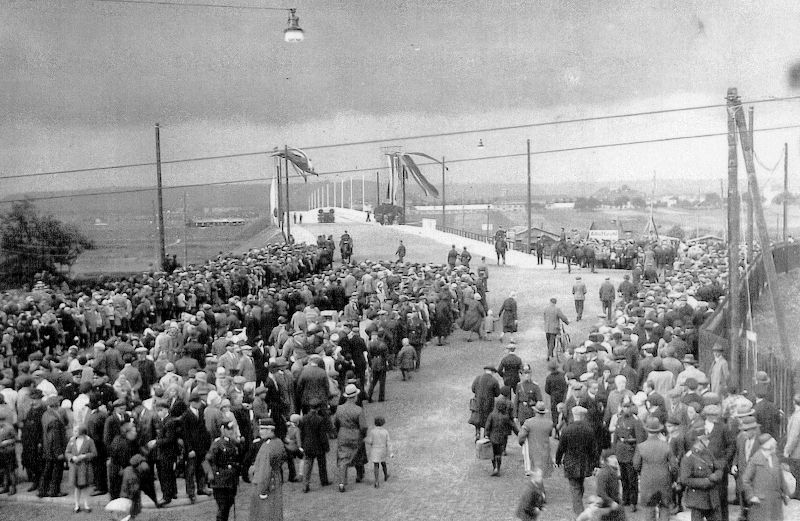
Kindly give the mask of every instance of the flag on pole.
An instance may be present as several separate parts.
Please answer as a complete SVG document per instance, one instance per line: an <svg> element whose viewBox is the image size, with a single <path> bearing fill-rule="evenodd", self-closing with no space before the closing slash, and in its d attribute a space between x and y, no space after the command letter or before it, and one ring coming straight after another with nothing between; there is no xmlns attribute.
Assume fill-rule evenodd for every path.
<svg viewBox="0 0 800 521"><path fill-rule="evenodd" d="M278 210L278 192L277 177L273 177L270 186L270 192L269 196L270 200L270 216L272 223L276 226L278 226L278 217L279 219Z"/></svg>
<svg viewBox="0 0 800 521"><path fill-rule="evenodd" d="M271 156L287 159L294 169L297 174L307 181L307 177L306 174L312 174L318 176L307 153L297 148L289 147L285 149L276 149Z"/></svg>

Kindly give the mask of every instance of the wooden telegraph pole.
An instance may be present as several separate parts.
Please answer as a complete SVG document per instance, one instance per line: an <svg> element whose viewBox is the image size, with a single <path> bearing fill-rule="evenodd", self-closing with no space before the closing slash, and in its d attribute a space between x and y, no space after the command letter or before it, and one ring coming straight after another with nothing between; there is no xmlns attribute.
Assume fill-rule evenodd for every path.
<svg viewBox="0 0 800 521"><path fill-rule="evenodd" d="M743 110L735 89L729 89L729 114L732 109L739 132L739 140L741 145L747 173L751 200L753 201L755 217L767 280L772 299L776 322L782 349L787 366L793 366L793 357L789 344L785 321L783 304L778 291L777 275L774 262L773 251L770 247L769 234L761 200L761 195L755 172L752 149ZM730 95L733 90L733 96Z"/></svg>
<svg viewBox="0 0 800 521"><path fill-rule="evenodd" d="M441 229L444 229L446 226L446 209L445 186L445 175L446 169L445 162L445 158L443 155L442 160L442 189L441 193L442 203L442 220Z"/></svg>
<svg viewBox="0 0 800 521"><path fill-rule="evenodd" d="M752 261L754 253L754 217L753 202L750 195L749 179L748 182L748 191L745 197L747 204L747 225L746 232L747 254L747 261L748 265ZM753 139L754 133L754 110L752 106L748 109L749 125L750 146L754 150L754 143Z"/></svg>
<svg viewBox="0 0 800 521"><path fill-rule="evenodd" d="M740 223L738 183L738 165L736 141L736 123L734 115L734 104L739 102L739 97L735 88L730 88L727 95L728 121L728 178L727 211L728 273L728 301L729 305L728 340L730 348L731 377L733 387L738 389L740 377L740 360L741 356L740 341L741 320L739 306L740 301L739 294L739 243Z"/></svg>
<svg viewBox="0 0 800 521"><path fill-rule="evenodd" d="M532 226L531 217L531 146L530 139L527 139L526 143L527 147L527 211L527 248L526 253L530 254L531 248L531 230Z"/></svg>
<svg viewBox="0 0 800 521"><path fill-rule="evenodd" d="M161 165L160 136L160 128L159 123L156 123L155 128L156 156L157 192L157 218L158 232L159 270L163 270L166 263L165 240L165 231L163 211L163 191Z"/></svg>
<svg viewBox="0 0 800 521"><path fill-rule="evenodd" d="M782 240L785 244L787 240L787 231L788 209L788 199L789 195L788 180L788 143L784 143L784 188L783 186L784 193L782 209L783 209L783 227Z"/></svg>

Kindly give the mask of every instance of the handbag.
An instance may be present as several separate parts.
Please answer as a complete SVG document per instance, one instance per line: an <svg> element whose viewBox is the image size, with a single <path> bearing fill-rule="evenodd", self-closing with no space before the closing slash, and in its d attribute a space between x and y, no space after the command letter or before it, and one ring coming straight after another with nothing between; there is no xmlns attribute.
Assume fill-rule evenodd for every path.
<svg viewBox="0 0 800 521"><path fill-rule="evenodd" d="M476 456L478 460L489 460L493 459L493 452L492 445L489 439L481 438L475 442L476 450Z"/></svg>

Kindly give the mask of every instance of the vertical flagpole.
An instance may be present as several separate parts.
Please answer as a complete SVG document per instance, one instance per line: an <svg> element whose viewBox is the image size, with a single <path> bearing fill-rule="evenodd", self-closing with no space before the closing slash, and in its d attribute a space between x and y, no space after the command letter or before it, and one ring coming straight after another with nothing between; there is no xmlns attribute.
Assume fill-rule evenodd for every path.
<svg viewBox="0 0 800 521"><path fill-rule="evenodd" d="M376 172L376 191L377 195L376 200L376 207L381 204L380 180L380 176L379 172Z"/></svg>
<svg viewBox="0 0 800 521"><path fill-rule="evenodd" d="M526 253L530 254L531 250L531 230L532 226L531 219L531 156L530 139L527 139L527 229L527 248Z"/></svg>
<svg viewBox="0 0 800 521"><path fill-rule="evenodd" d="M351 174L350 179L350 194L349 207L352 211L353 207L353 178Z"/></svg>
<svg viewBox="0 0 800 521"><path fill-rule="evenodd" d="M282 188L282 171L280 159L278 156L276 167L276 199L277 203L276 216L280 230L283 231L284 229L283 216Z"/></svg>
<svg viewBox="0 0 800 521"><path fill-rule="evenodd" d="M160 140L160 126L156 122L155 129L156 153L157 194L157 220L158 230L159 270L163 270L166 263L165 238L165 230L163 212L163 195L162 180L161 163Z"/></svg>
<svg viewBox="0 0 800 521"><path fill-rule="evenodd" d="M365 174L362 172L361 180L362 182L362 210L363 212L365 209Z"/></svg>

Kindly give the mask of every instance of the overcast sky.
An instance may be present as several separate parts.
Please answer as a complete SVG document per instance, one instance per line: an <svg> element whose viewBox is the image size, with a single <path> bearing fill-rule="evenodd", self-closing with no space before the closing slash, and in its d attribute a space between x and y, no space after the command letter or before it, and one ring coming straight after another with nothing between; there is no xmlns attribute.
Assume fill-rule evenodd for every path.
<svg viewBox="0 0 800 521"><path fill-rule="evenodd" d="M800 59L797 1L668 0L441 1L296 1L295 5L307 40L297 45L282 42L286 12L120 4L91 0L0 0L0 176L154 160L153 124L162 125L162 158L170 159L265 150L284 143L299 147L448 131L507 126L543 121L722 102L728 86L737 86L744 100L799 94L788 85L787 69ZM455 159L523 153L527 137L536 150L726 131L724 108L694 112L397 142L409 150ZM533 167L537 182L622 179L649 183L654 171L665 177L726 177L726 138L718 138L534 156ZM264 177L275 171L270 158L259 157L164 166L166 185ZM0 182L1 192L153 184L153 167ZM449 170L453 179L473 183L524 180L525 158L456 163ZM382 165L380 144L310 150L316 168L322 172ZM764 132L756 136L757 153L766 165L776 163L785 140L790 143L790 165L800 165L800 130ZM756 128L800 124L800 101L757 105ZM225 0L224 4L271 5L268 0ZM487 147L475 148L481 138Z"/></svg>

